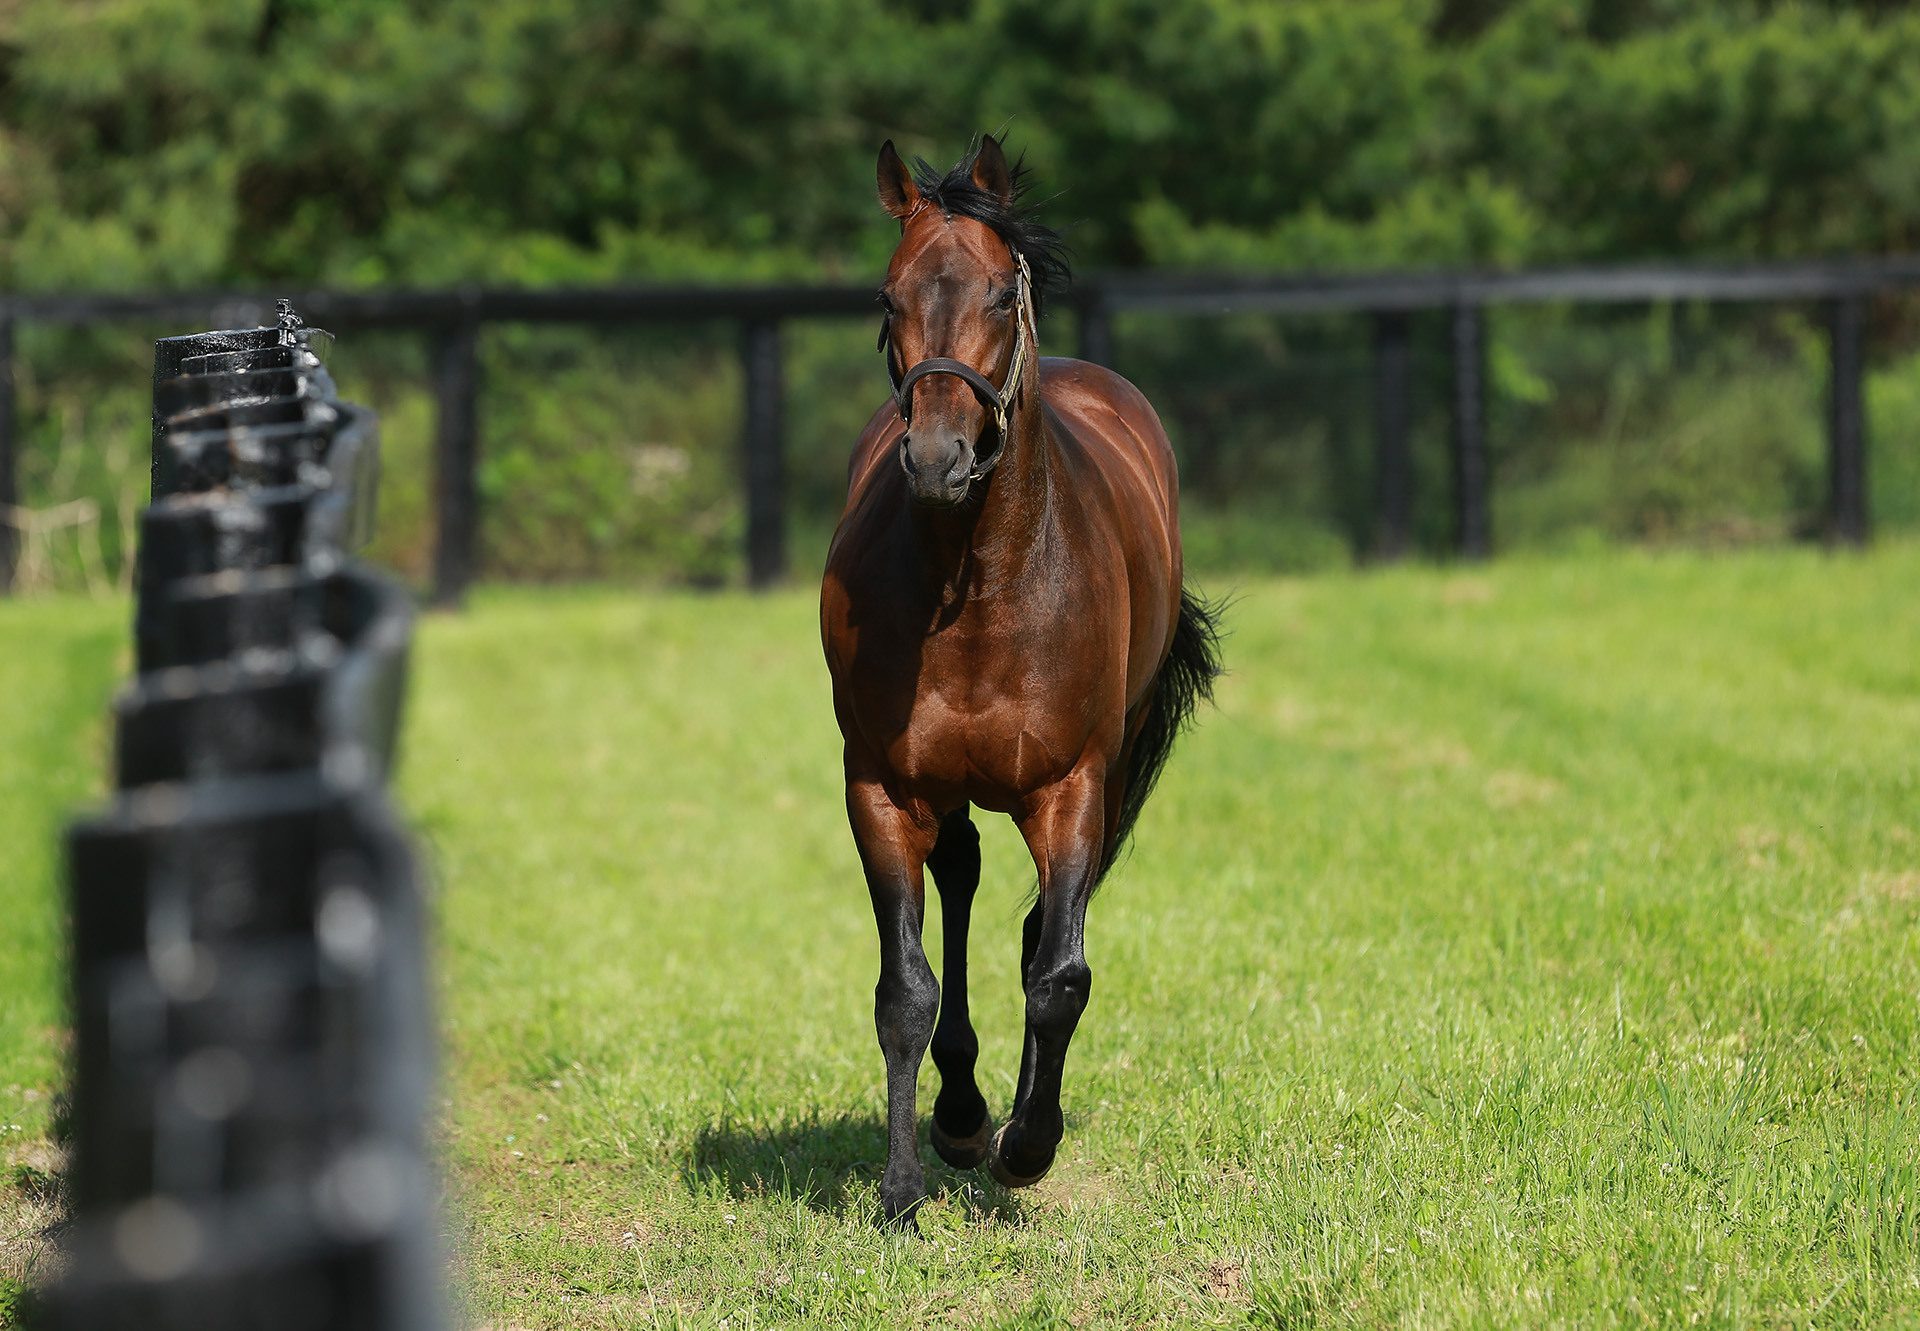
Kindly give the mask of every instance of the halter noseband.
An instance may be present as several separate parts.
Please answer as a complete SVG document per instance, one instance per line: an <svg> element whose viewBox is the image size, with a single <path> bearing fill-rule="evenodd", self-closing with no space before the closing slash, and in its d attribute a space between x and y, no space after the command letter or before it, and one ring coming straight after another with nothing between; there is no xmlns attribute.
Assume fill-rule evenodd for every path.
<svg viewBox="0 0 1920 1331"><path fill-rule="evenodd" d="M913 389L920 380L933 374L949 374L961 379L993 414L1000 445L985 463L974 467L970 479L978 479L993 469L1006 451L1007 419L1020 391L1030 354L1030 327L1035 321L1031 276L1026 258L1017 251L1012 251L1017 270L1016 339L1006 383L998 389L982 372L960 361L943 356L921 360L903 373L898 370L891 338L891 313L883 317L877 349L884 351L897 407L904 423L911 424L911 398Z"/></svg>

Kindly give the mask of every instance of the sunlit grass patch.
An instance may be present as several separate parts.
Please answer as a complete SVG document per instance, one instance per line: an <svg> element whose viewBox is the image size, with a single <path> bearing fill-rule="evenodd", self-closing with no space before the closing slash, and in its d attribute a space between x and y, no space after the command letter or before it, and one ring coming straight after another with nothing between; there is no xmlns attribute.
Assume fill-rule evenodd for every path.
<svg viewBox="0 0 1920 1331"><path fill-rule="evenodd" d="M436 867L452 1224L460 1285L476 1321L492 1327L769 1326L1903 1326L1920 1318L1920 731L1920 547L1893 544L1863 559L1804 550L1503 562L1469 574L1420 568L1242 585L1218 705L1184 744L1088 924L1094 998L1067 1066L1068 1135L1054 1175L1020 1194L930 1163L922 1238L902 1241L871 1226L884 1141L871 1005L877 947L840 801L837 743L807 590L764 598L502 588L422 627L401 790ZM117 621L94 610L0 607L0 733L39 735L60 776L0 810L29 842L90 782ZM1010 827L989 818L972 963L983 1089L1003 1117L1016 1074L1018 917L1033 872ZM0 886L36 923L0 938L0 965L28 1022L0 1028L1 1084L50 1092L58 1067L50 850ZM22 642L65 654L66 665L16 666Z"/></svg>

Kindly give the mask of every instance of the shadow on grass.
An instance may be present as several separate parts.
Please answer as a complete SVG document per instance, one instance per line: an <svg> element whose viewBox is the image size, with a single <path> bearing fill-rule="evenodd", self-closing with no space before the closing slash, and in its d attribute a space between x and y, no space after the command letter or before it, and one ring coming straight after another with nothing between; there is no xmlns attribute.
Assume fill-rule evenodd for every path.
<svg viewBox="0 0 1920 1331"><path fill-rule="evenodd" d="M860 1219L878 1219L877 1187L886 1153L885 1127L879 1116L844 1114L769 1125L725 1121L701 1129L695 1138L691 1165L684 1173L689 1188L718 1186L735 1198L781 1198L823 1214ZM930 1199L950 1202L961 1208L969 1221L1021 1225L1029 1218L1021 1199L992 1180L985 1170L956 1171L941 1163L928 1146L928 1125L924 1119L918 1132Z"/></svg>

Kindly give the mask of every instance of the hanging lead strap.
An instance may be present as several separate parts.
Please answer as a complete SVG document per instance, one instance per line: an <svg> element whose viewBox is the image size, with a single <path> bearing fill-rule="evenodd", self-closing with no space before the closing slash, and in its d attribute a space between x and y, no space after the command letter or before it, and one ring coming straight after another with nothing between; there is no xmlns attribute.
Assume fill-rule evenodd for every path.
<svg viewBox="0 0 1920 1331"><path fill-rule="evenodd" d="M1026 368L1031 338L1037 336L1037 329L1029 330L1034 318L1030 270L1025 257L1016 250L1014 256L1017 267L1016 340L1005 385L995 395L996 424L1003 444L1006 438L1007 419L1010 408L1017 401Z"/></svg>

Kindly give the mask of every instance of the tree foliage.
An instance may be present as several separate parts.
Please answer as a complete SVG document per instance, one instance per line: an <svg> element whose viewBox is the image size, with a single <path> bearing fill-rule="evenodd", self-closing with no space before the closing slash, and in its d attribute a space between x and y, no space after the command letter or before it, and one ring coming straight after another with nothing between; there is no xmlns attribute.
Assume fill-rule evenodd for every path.
<svg viewBox="0 0 1920 1331"><path fill-rule="evenodd" d="M985 0L963 7L861 0L489 0L27 0L0 29L0 280L17 290L288 281L372 284L482 280L531 284L672 276L818 276L872 271L890 238L871 200L871 159L882 137L945 159L976 129L1003 130L1030 153L1085 264L1278 268L1528 262L1661 256L1769 256L1908 249L1920 243L1920 19L1901 6L1659 0Z"/></svg>

